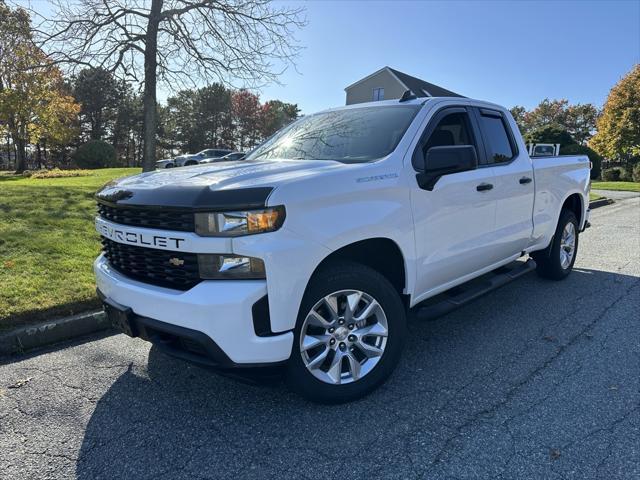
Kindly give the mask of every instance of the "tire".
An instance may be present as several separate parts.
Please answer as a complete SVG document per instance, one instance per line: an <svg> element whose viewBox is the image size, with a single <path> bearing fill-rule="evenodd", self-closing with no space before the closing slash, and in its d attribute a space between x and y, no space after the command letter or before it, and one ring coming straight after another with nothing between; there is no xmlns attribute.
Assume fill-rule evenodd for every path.
<svg viewBox="0 0 640 480"><path fill-rule="evenodd" d="M537 264L537 270L538 275L544 278L555 280L561 280L567 277L571 272L577 256L579 239L578 222L574 213L568 210L562 210L552 242L548 248L542 251L536 252L532 255ZM573 249L569 250L571 245L571 241L567 236L567 230L573 231ZM565 242L569 239L569 243Z"/></svg>
<svg viewBox="0 0 640 480"><path fill-rule="evenodd" d="M397 290L383 275L365 265L349 262L335 262L316 272L310 281L302 301L296 324L292 353L287 366L287 380L292 389L314 402L333 404L347 402L363 397L382 384L390 375L398 364L406 335L406 311ZM328 306L332 306L337 315L332 313Z"/></svg>

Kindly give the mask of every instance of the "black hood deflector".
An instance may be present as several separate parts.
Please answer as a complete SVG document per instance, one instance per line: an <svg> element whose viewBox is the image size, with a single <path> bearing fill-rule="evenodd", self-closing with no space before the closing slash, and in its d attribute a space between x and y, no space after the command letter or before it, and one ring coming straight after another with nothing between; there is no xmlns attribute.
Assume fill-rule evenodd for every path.
<svg viewBox="0 0 640 480"><path fill-rule="evenodd" d="M266 206L267 199L273 190L273 187L258 187L223 190L213 190L207 185L167 185L151 189L141 188L122 187L115 184L108 184L96 194L96 198L99 202L114 206L173 208L180 209L216 211L224 211L261 208Z"/></svg>

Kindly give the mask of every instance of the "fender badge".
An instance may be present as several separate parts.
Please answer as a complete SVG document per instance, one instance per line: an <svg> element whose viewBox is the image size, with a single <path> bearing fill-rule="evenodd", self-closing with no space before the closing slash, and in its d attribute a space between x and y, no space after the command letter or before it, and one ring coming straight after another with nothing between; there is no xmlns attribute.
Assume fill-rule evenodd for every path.
<svg viewBox="0 0 640 480"><path fill-rule="evenodd" d="M394 178L398 178L398 174L394 173L388 173L390 174L374 175L375 176L357 178L356 181L358 183L377 181Z"/></svg>

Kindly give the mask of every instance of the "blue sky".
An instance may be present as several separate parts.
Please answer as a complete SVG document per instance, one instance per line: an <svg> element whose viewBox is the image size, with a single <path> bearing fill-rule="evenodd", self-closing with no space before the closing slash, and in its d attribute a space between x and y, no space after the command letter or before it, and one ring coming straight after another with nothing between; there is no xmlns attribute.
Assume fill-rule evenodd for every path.
<svg viewBox="0 0 640 480"><path fill-rule="evenodd" d="M532 107L544 98L567 98L572 102L603 104L610 88L636 63L640 62L640 1L584 1L580 2L542 1L531 2L483 1L461 2L315 1L305 3L309 24L298 36L305 47L298 61L298 73L289 70L281 79L285 87L273 86L263 90L262 98L277 98L298 103L305 113L344 103L344 87L386 65L468 96L496 102L510 107L516 104Z"/></svg>
<svg viewBox="0 0 640 480"><path fill-rule="evenodd" d="M573 103L593 103L601 107L610 88L640 60L640 0L618 1L430 1L339 1L318 0L306 2L285 1L286 6L305 6L308 25L296 35L304 48L297 61L297 70L289 69L281 78L282 85L271 85L260 91L263 100L276 98L298 104L305 114L345 103L344 87L386 65L468 96L492 101L509 107L518 104L531 108L544 98L567 98ZM19 1L47 14L48 4L43 0ZM171 93L164 87L160 99Z"/></svg>

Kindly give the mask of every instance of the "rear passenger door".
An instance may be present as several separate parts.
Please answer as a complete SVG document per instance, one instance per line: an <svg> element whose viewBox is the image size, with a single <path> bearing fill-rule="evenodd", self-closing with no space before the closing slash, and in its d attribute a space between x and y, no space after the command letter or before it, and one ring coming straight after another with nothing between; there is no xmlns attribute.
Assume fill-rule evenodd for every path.
<svg viewBox="0 0 640 480"><path fill-rule="evenodd" d="M512 127L506 115L498 110L482 108L473 108L482 133L487 165L493 171L494 181L494 197L496 201L496 210L495 239L501 259L505 259L523 251L528 244L533 231L534 178L531 160L526 151L519 150Z"/></svg>

